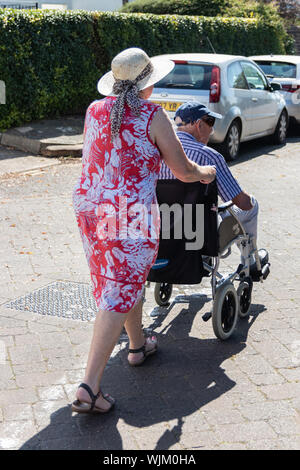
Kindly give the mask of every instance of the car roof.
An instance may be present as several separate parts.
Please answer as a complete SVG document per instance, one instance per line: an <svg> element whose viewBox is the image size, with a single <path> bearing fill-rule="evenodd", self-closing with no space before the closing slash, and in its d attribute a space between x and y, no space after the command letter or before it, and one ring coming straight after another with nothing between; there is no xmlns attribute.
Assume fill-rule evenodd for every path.
<svg viewBox="0 0 300 470"><path fill-rule="evenodd" d="M178 53L176 54L167 54L156 56L157 57L162 57L173 60L179 60L194 61L208 63L220 63L218 64L225 63L231 61L235 59L248 59L244 56L239 56L223 54L196 53Z"/></svg>
<svg viewBox="0 0 300 470"><path fill-rule="evenodd" d="M300 62L300 56L292 55L262 55L260 56L253 56L249 57L250 59L255 60L272 60L282 62L288 62L296 64L299 64Z"/></svg>

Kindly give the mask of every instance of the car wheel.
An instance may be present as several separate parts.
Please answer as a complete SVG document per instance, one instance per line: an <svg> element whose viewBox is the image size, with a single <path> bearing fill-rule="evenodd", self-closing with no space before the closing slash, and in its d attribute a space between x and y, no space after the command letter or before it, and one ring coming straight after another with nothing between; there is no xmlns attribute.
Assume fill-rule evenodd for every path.
<svg viewBox="0 0 300 470"><path fill-rule="evenodd" d="M274 143L277 144L282 145L286 143L287 130L288 124L288 118L287 111L283 110L279 118L273 138Z"/></svg>
<svg viewBox="0 0 300 470"><path fill-rule="evenodd" d="M224 142L221 147L224 158L228 161L233 161L237 159L238 157L240 145L240 136L241 132L240 125L238 121L234 121L231 125L228 131Z"/></svg>

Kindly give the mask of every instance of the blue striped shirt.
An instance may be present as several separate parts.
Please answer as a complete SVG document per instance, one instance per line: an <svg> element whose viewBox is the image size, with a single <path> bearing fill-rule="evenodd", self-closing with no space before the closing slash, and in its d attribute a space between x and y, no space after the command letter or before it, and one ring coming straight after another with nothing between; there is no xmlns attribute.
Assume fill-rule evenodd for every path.
<svg viewBox="0 0 300 470"><path fill-rule="evenodd" d="M181 142L187 157L194 162L201 166L208 165L214 165L216 168L216 179L219 195L224 202L231 200L242 191L241 187L233 176L226 163L224 157L213 149L199 142L190 134L185 132L179 131L177 135ZM176 179L167 165L163 162L162 162L159 179Z"/></svg>

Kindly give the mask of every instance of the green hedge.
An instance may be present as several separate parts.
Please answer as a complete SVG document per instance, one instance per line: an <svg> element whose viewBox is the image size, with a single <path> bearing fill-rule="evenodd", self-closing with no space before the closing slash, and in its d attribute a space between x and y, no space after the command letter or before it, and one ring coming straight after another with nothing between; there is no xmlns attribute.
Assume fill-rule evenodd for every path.
<svg viewBox="0 0 300 470"><path fill-rule="evenodd" d="M95 64L92 41L93 37L93 18L88 12L60 14L44 11L8 10L0 10L0 79L5 81L7 105L0 105L0 128L6 128L26 122L48 116L57 116L64 113L81 112L89 99L93 98L95 83L99 73Z"/></svg>
<svg viewBox="0 0 300 470"><path fill-rule="evenodd" d="M266 19L281 21L277 6L273 3L265 3L264 1L250 0L174 0L136 0L126 4L120 9L121 12L132 13L172 14L205 16L242 17L248 18L259 17Z"/></svg>
<svg viewBox="0 0 300 470"><path fill-rule="evenodd" d="M97 27L98 36L101 47L101 53L109 62L113 56L122 49L135 45L144 48L151 55L179 52L212 52L206 39L208 36L217 53L247 55L266 53L285 53L285 47L284 42L286 34L282 26L277 23L268 22L255 18L246 18L201 17L172 15L130 14L115 13L111 14L100 15ZM112 31L118 31L112 35Z"/></svg>
<svg viewBox="0 0 300 470"><path fill-rule="evenodd" d="M250 0L245 1L243 0L229 0L228 6L224 8L222 12L222 16L247 17L261 17L267 20L268 19L274 20L281 21L277 6L274 2L270 3L265 3L264 1Z"/></svg>
<svg viewBox="0 0 300 470"><path fill-rule="evenodd" d="M0 80L5 80L7 105L0 105L0 130L42 118L68 114L83 113L90 102L99 97L95 86L99 77L110 68L110 62L117 53L128 47L141 47L151 56L165 53L184 52L211 52L206 38L208 36L217 52L222 53L246 55L268 53L285 53L285 32L279 24L270 22L266 23L258 19L222 18L171 16L73 11L57 12L41 10L34 11L18 10L0 10Z"/></svg>
<svg viewBox="0 0 300 470"><path fill-rule="evenodd" d="M222 11L230 5L230 0L136 0L126 4L119 11L129 13L135 13L139 12L142 13L165 14L196 15L207 16L213 16L222 15Z"/></svg>

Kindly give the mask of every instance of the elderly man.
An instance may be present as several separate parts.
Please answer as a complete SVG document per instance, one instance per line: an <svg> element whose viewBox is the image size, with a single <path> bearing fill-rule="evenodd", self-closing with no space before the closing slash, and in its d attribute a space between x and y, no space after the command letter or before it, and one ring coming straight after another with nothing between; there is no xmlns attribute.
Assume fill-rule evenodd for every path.
<svg viewBox="0 0 300 470"><path fill-rule="evenodd" d="M216 119L222 119L221 115L211 111L204 105L194 101L185 103L178 108L175 114L175 122L177 126L177 135L181 143L188 158L200 165L214 165L216 168L216 179L219 195L224 202L232 200L234 204L232 208L244 227L246 231L256 242L257 232L258 203L255 198L244 191L232 174L227 165L223 156L213 149L207 146L209 138L213 131L213 127ZM161 179L170 179L175 178L167 166L163 162L159 177Z"/></svg>

